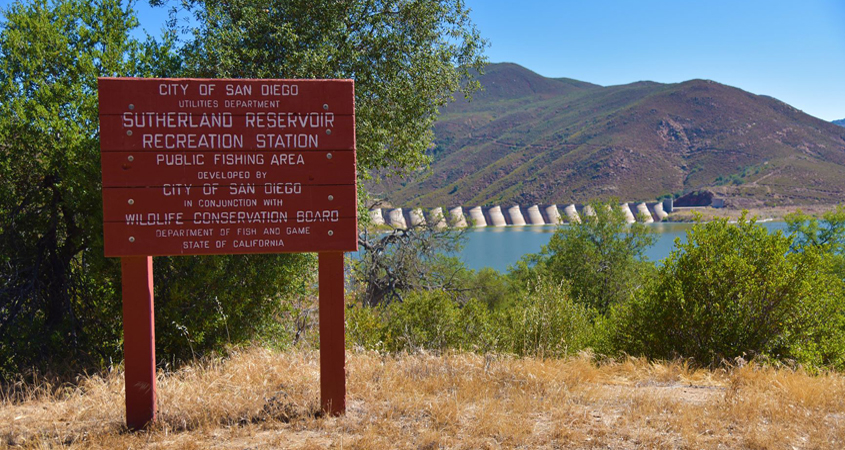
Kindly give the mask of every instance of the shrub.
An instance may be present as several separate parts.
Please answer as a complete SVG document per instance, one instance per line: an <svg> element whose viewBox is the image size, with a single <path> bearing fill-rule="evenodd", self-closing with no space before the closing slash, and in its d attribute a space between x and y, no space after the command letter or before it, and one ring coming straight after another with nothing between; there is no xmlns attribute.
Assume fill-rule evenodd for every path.
<svg viewBox="0 0 845 450"><path fill-rule="evenodd" d="M345 326L347 347L354 348L360 348L368 350L385 350L386 325L383 320L383 307L369 307L359 303L351 305L346 308Z"/></svg>
<svg viewBox="0 0 845 450"><path fill-rule="evenodd" d="M501 320L496 321L499 345L501 350L514 353L520 356L559 357L578 352L587 346L591 342L593 326L591 322L594 315L587 307L574 301L569 293L569 285L565 282L557 282L547 278L540 278L530 286L528 292L515 300L514 304L501 313Z"/></svg>
<svg viewBox="0 0 845 450"><path fill-rule="evenodd" d="M799 210L785 217L790 232L794 234L793 249L800 252L808 248L816 248L822 251L831 258L831 271L841 279L845 279L845 206L839 204L835 209L825 212L820 219L804 214Z"/></svg>
<svg viewBox="0 0 845 450"><path fill-rule="evenodd" d="M613 312L614 342L618 350L657 358L688 357L705 364L717 364L723 359L764 355L781 359L791 359L810 365L842 366L843 328L843 300L841 280L831 276L828 267L830 261L822 252L812 249L802 252L789 252L793 240L779 231L772 234L743 215L736 225L728 224L726 219L718 219L708 223L697 223L687 234L687 243L676 242L676 248L658 271L657 277L630 302L616 307Z"/></svg>
<svg viewBox="0 0 845 450"><path fill-rule="evenodd" d="M476 298L480 300L487 305L489 309L493 310L505 308L512 302L512 297L518 292L510 282L508 277L491 268L487 267L481 269L476 272L469 269L466 271L464 285L467 287L465 292L469 297Z"/></svg>
<svg viewBox="0 0 845 450"><path fill-rule="evenodd" d="M602 314L606 313L611 305L627 300L640 285L643 276L653 270L653 264L643 261L645 249L655 243L654 231L641 223L627 224L616 201L590 204L596 215L585 215L580 223L574 223L558 228L539 254L525 255L511 271L511 275L524 286L539 276L551 276L558 280L568 279L568 287L572 298L594 308Z"/></svg>
<svg viewBox="0 0 845 450"><path fill-rule="evenodd" d="M449 293L444 291L418 291L408 294L403 302L393 302L389 305L372 307L360 305L348 309L347 327L350 345L371 349L391 351L417 351L422 349L440 351L451 349L482 351L491 349L494 344L491 328L491 315L486 305L474 298L462 304L451 299Z"/></svg>
<svg viewBox="0 0 845 450"><path fill-rule="evenodd" d="M435 225L414 225L406 229L396 229L373 236L367 230L359 236L360 257L353 261L352 273L359 286L359 297L361 301L370 306L397 301L401 302L408 292L424 290L457 290L459 285L457 276L467 270L458 259L446 254L458 251L462 245L463 233L445 229L438 229Z"/></svg>
<svg viewBox="0 0 845 450"><path fill-rule="evenodd" d="M387 319L386 341L388 349L394 351L415 351L421 349L435 350L458 349L469 347L477 336L472 334L466 335L462 332L464 329L485 330L485 323L465 324L461 321L477 321L486 319L484 314L461 314L459 306L442 291L422 291L411 294L404 302L391 304L386 311ZM470 308L479 311L474 300Z"/></svg>

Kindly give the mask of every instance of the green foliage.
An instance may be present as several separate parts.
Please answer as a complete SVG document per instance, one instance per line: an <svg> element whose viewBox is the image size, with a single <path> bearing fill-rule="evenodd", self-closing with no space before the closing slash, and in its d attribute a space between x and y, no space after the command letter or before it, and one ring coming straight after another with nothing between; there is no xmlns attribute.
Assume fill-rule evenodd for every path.
<svg viewBox="0 0 845 450"><path fill-rule="evenodd" d="M370 307L360 303L355 304L348 304L345 313L345 320L346 342L348 347L370 350L385 350L386 328L383 318L384 307Z"/></svg>
<svg viewBox="0 0 845 450"><path fill-rule="evenodd" d="M102 213L99 157L97 83L98 76L163 76L180 66L166 36L164 43L135 41L128 33L138 25L133 11L116 0L96 2L66 0L11 4L0 34L0 172L0 272L0 376L34 366L59 370L107 364L121 357L121 305L119 260L103 258ZM254 338L273 326L281 294L302 291L313 258L289 255L262 257L159 258L155 259L157 347L160 360L178 360L232 343Z"/></svg>
<svg viewBox="0 0 845 450"><path fill-rule="evenodd" d="M461 285L465 286L465 295L478 299L485 303L489 309L494 310L505 308L511 304L514 297L518 292L512 284L508 277L491 268L487 267L473 273L471 270L464 271L460 281Z"/></svg>
<svg viewBox="0 0 845 450"><path fill-rule="evenodd" d="M478 86L471 81L469 70L483 65L483 43L460 2L449 0L413 2L399 1L344 1L322 0L256 2L187 1L182 4L194 19L180 54L182 65L168 76L227 78L350 78L355 80L357 167L361 178L378 169L415 168L426 162L424 150L431 144L431 126L439 108L457 91L471 92ZM185 339L193 346L203 342L218 344L228 323L227 338L247 338L251 333L234 333L233 319L249 331L273 328L273 308L284 304L282 293L299 292L307 285L314 260L304 255L243 257L208 257L196 262L169 260L156 276L171 288L157 289L157 302L174 311L174 319L156 323L173 331L183 330L183 352ZM385 265L371 264L367 283L371 303L426 285L448 288L451 260L414 246L413 251L387 251ZM429 255L435 268L432 272L416 258L418 254ZM202 311L199 318L184 318L175 311ZM180 35L179 22L173 22L172 34ZM206 292L196 290L204 286L212 288ZM170 348L178 350L178 338ZM367 194L359 189L360 199ZM358 263L355 270L365 270Z"/></svg>
<svg viewBox="0 0 845 450"><path fill-rule="evenodd" d="M189 1L182 4L194 19L184 35L175 20L170 33L188 38L179 54L179 65L168 55L160 55L170 71L167 76L226 78L348 78L355 79L357 168L363 178L371 170L417 167L425 162L424 150L431 144L431 126L439 108L457 91L472 92L477 86L471 80L469 70L483 65L481 51L484 45L461 3L453 0L412 2L402 1L299 1ZM190 346L195 351L219 348L227 339L236 342L264 335L278 325L274 318L285 304L285 296L301 294L314 271L313 258L306 255L200 257L188 262L171 257L156 266L157 304L166 317L156 322L172 339L159 339L171 355L186 357ZM369 270L365 278L371 304L423 286L449 288L451 260L417 246L389 248L378 262L368 257L355 266L356 271Z"/></svg>
<svg viewBox="0 0 845 450"><path fill-rule="evenodd" d="M633 301L615 307L612 316L616 347L625 352L659 358L688 357L704 364L717 364L723 359L763 355L780 359L792 359L804 364L842 366L845 337L843 325L843 283L828 274L829 261L822 252L811 249L801 252L790 252L791 238L779 232L771 234L763 227L743 216L735 226L720 218L709 223L698 223L688 232L686 244L676 241L676 248L659 269L656 279L638 292Z"/></svg>
<svg viewBox="0 0 845 450"><path fill-rule="evenodd" d="M485 304L473 299L462 305L455 301L444 291L420 291L409 294L402 302L394 302L386 306L372 307L357 307L348 309L347 328L350 344L371 349L381 349L389 351L416 351L422 349L441 351L449 349L474 350L490 350L493 344L490 314Z"/></svg>
<svg viewBox="0 0 845 450"><path fill-rule="evenodd" d="M404 301L377 308L350 307L347 325L351 344L367 348L394 351L461 349L479 351L492 350L532 357L562 357L589 348L600 354L633 354L656 358L688 357L700 364L718 364L725 359L740 357L801 364L808 368L845 368L845 283L834 270L836 232L811 233L812 225L794 223L804 227L797 240L780 232L772 233L744 216L734 225L723 219L693 225L684 244L678 240L671 256L651 272L639 272L638 287L608 303L606 313L576 295L569 281L549 269L549 254L534 254L531 267L524 261L507 277L484 271L462 271L457 277L466 289L462 296L440 290L407 292ZM818 229L838 229L838 219L834 211ZM595 232L621 241L624 234ZM808 236L829 236L813 241L827 244L811 245ZM584 242L602 241L572 234ZM587 254L591 250L569 244Z"/></svg>
<svg viewBox="0 0 845 450"><path fill-rule="evenodd" d="M362 176L379 169L415 169L427 163L425 151L430 147L433 135L431 129L439 108L447 103L455 92L471 93L479 86L471 78L471 69L481 69L485 61L482 53L485 43L472 23L463 2L458 0L346 0L288 0L224 2L213 0L193 0L184 3L194 15L196 26L184 50L186 76L248 78L349 78L355 80L358 171Z"/></svg>
<svg viewBox="0 0 845 450"><path fill-rule="evenodd" d="M584 215L581 222L559 227L550 240L548 245L544 246L539 254L525 256L512 271L514 277L524 285L539 273L560 280L568 280L571 297L604 314L613 305L627 300L640 286L645 275L654 269L652 263L642 261L645 249L655 242L654 231L641 223L628 224L616 201L594 202L591 206L596 215Z"/></svg>
<svg viewBox="0 0 845 450"><path fill-rule="evenodd" d="M361 172L386 167L415 167L425 160L424 151L431 141L430 128L438 109L457 91L474 91L468 70L482 66L482 42L459 1L387 2L288 1L284 2L186 2L182 5L197 15L196 27L186 29L191 38L175 52L176 27L166 32L162 41L137 42L129 33L138 25L133 10L119 1L39 0L9 5L0 32L0 267L0 376L31 365L58 364L102 365L120 357L121 318L118 261L103 258L98 129L97 76L315 77L356 79L356 91L359 168ZM265 337L283 327L277 322L290 296L300 296L313 285L314 257L305 255L157 258L154 264L158 352L161 360L177 360L247 340Z"/></svg>
<svg viewBox="0 0 845 450"><path fill-rule="evenodd" d="M386 340L388 349L395 351L427 349L437 350L456 349L470 349L480 341L487 338L486 330L489 322L485 305L473 300L461 307L442 291L413 293L406 301L393 303L388 308L387 315Z"/></svg>
<svg viewBox="0 0 845 450"><path fill-rule="evenodd" d="M214 350L221 350L228 344L245 342L258 339L269 341L277 345L284 345L294 339L285 330L280 315L294 297L308 295L316 281L316 256L308 254L281 254L277 255L260 255L169 257L155 258L154 264L156 331L157 350L162 360L183 361Z"/></svg>
<svg viewBox="0 0 845 450"><path fill-rule="evenodd" d="M404 229L396 229L373 236L366 230L359 237L360 257L353 262L352 267L353 276L361 286L358 296L365 304L372 306L397 300L402 301L405 294L412 291L429 290L455 291L459 289L461 274L467 270L456 258L446 255L459 250L462 244L463 233L448 229L439 229L430 225L419 225Z"/></svg>
<svg viewBox="0 0 845 450"><path fill-rule="evenodd" d="M560 357L578 352L587 346L592 341L593 319L595 314L582 304L573 301L566 283L546 279L537 279L523 295L519 296L512 306L502 311L501 320L496 327L500 349L520 356L549 357Z"/></svg>
<svg viewBox="0 0 845 450"><path fill-rule="evenodd" d="M0 376L57 359L69 365L107 362L118 354L120 346L120 314L118 264L102 257L102 206L99 181L100 175L96 87L98 76L150 75L153 67L146 55L159 45L149 40L145 45L129 37L129 31L138 24L132 11L116 0L105 0L93 3L76 0L36 1L25 3L16 2L8 6L0 32L0 250Z"/></svg>
<svg viewBox="0 0 845 450"><path fill-rule="evenodd" d="M811 248L816 248L830 257L832 271L845 281L845 206L839 204L835 209L824 213L821 220L815 217L805 214L799 210L792 214L787 215L785 219L788 225L788 231L794 234L793 250L802 251Z"/></svg>
<svg viewBox="0 0 845 450"><path fill-rule="evenodd" d="M422 349L441 351L449 349L476 351L500 351L524 356L547 357L560 357L577 352L588 346L594 337L592 321L595 314L584 306L571 300L566 284L540 278L530 285L530 290L511 297L507 303L496 303L495 310L488 306L491 302L473 297L465 301L457 301L452 294L444 291L420 291L409 293L403 301L372 307L361 304L347 309L347 332L350 346L387 351L414 351Z"/></svg>
<svg viewBox="0 0 845 450"><path fill-rule="evenodd" d="M741 173L735 173L728 175L720 175L714 180L714 184L718 186L729 185L735 185L737 186L745 184L750 178L759 174L763 168L762 166L747 166L743 168Z"/></svg>

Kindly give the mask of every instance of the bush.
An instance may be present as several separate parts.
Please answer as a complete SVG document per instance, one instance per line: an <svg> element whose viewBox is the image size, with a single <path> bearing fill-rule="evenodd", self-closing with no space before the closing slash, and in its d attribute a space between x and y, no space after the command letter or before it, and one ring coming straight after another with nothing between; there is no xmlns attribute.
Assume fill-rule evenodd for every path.
<svg viewBox="0 0 845 450"><path fill-rule="evenodd" d="M198 355L225 350L227 345L258 341L284 346L296 339L289 331L291 319L280 317L292 308L294 298L312 296L316 282L316 257L312 254L288 254L260 255L232 255L177 257L154 257L156 349L161 361L175 363L190 360Z"/></svg>
<svg viewBox="0 0 845 450"><path fill-rule="evenodd" d="M348 305L346 309L345 326L347 348L359 348L367 350L385 350L386 324L383 319L383 313L384 307L370 307L360 303Z"/></svg>
<svg viewBox="0 0 845 450"><path fill-rule="evenodd" d="M643 260L645 250L655 242L654 231L641 223L627 224L617 201L591 203L595 215L584 215L581 222L559 227L550 240L548 245L544 246L539 254L525 255L511 271L512 277L524 286L541 276L549 276L559 280L568 280L568 287L572 298L585 304L603 314L614 304L627 300L640 285L644 276L653 271L653 264Z"/></svg>
<svg viewBox="0 0 845 450"><path fill-rule="evenodd" d="M463 233L447 229L439 229L433 225L422 224L404 229L395 229L372 237L367 230L359 236L360 257L352 262L352 273L359 286L358 298L368 306L388 304L394 301L402 301L407 292L426 290L443 290L454 291L458 289L460 284L457 276L467 270L457 258L446 256L446 254L458 251L462 245Z"/></svg>
<svg viewBox="0 0 845 450"><path fill-rule="evenodd" d="M521 356L559 357L575 353L587 347L593 338L593 325L594 313L586 307L571 300L566 283L540 279L531 285L530 290L515 298L507 306L492 310L483 302L473 298L464 303L454 301L446 291L422 291L409 294L403 302L394 302L386 306L369 307L360 304L347 309L347 334L350 346L389 351L416 351L422 349L438 351L452 349L485 352L494 350L511 353Z"/></svg>
<svg viewBox="0 0 845 450"><path fill-rule="evenodd" d="M845 281L845 206L839 204L835 209L825 212L820 219L804 214L799 210L785 217L789 232L794 233L793 249L799 252L809 248L815 248L827 254L831 259L831 271Z"/></svg>
<svg viewBox="0 0 845 450"><path fill-rule="evenodd" d="M557 282L547 278L541 278L531 285L527 293L516 300L514 304L501 313L501 320L496 322L500 350L513 353L520 356L549 357L559 357L576 353L589 345L593 335L592 321L594 313L583 305L575 302L569 294L569 285L565 282Z"/></svg>
<svg viewBox="0 0 845 450"><path fill-rule="evenodd" d="M410 293L403 302L394 302L389 305L373 307L361 306L350 308L347 320L347 327L350 345L366 348L393 351L417 351L422 349L440 351L449 349L470 350L489 350L493 345L490 315L486 305L478 300L472 299L464 304L460 304L451 299L448 293L443 291L421 291Z"/></svg>
<svg viewBox="0 0 845 450"><path fill-rule="evenodd" d="M508 277L491 268L487 267L481 269L476 272L468 269L464 275L464 285L466 288L465 295L478 299L485 303L489 309L494 310L502 309L507 307L511 304L513 296L520 293L511 283Z"/></svg>
<svg viewBox="0 0 845 450"><path fill-rule="evenodd" d="M687 243L676 243L676 248L658 271L657 277L636 295L633 301L615 307L612 314L613 340L617 350L659 358L688 357L704 364L718 364L724 359L763 355L780 359L792 359L803 364L843 367L843 290L841 281L830 275L829 260L822 252L812 249L802 252L790 252L792 238L778 231L772 234L743 215L736 225L728 224L726 218L697 224L687 233Z"/></svg>

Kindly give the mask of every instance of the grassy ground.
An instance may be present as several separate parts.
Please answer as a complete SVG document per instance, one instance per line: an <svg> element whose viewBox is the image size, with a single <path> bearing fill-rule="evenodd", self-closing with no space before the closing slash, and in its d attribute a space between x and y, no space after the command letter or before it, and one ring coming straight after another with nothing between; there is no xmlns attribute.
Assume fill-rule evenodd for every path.
<svg viewBox="0 0 845 450"><path fill-rule="evenodd" d="M351 353L348 357L349 408L345 416L329 419L318 414L318 354L309 350L284 353L254 348L224 359L197 364L159 377L159 421L149 432L130 433L124 429L122 373L118 370L102 376L89 376L72 385L54 386L45 383L7 388L0 401L0 447L41 449L48 448L260 449L279 448L468 448L610 448L617 449L658 448L845 449L845 376L838 374L808 375L799 371L742 364L718 370L693 370L681 362L653 364L635 359L597 364L588 356L564 360L514 359L506 356L465 354L384 356L374 353Z"/></svg>

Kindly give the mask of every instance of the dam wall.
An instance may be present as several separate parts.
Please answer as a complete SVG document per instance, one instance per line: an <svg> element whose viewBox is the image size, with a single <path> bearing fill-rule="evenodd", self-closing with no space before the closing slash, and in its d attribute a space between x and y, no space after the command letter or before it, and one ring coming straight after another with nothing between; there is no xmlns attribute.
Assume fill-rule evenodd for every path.
<svg viewBox="0 0 845 450"><path fill-rule="evenodd" d="M371 222L376 225L384 225L403 229L413 226L431 224L437 228L453 227L458 228L483 227L530 226L567 223L579 223L583 217L595 216L595 212L590 205L563 204L559 205L555 204L545 205L534 204L529 206L517 205L473 206L458 206L444 209L439 207L428 210L417 208L374 208L369 211ZM669 216L662 202L632 202L630 203L621 203L618 207L628 224L638 222L646 223L661 222Z"/></svg>

